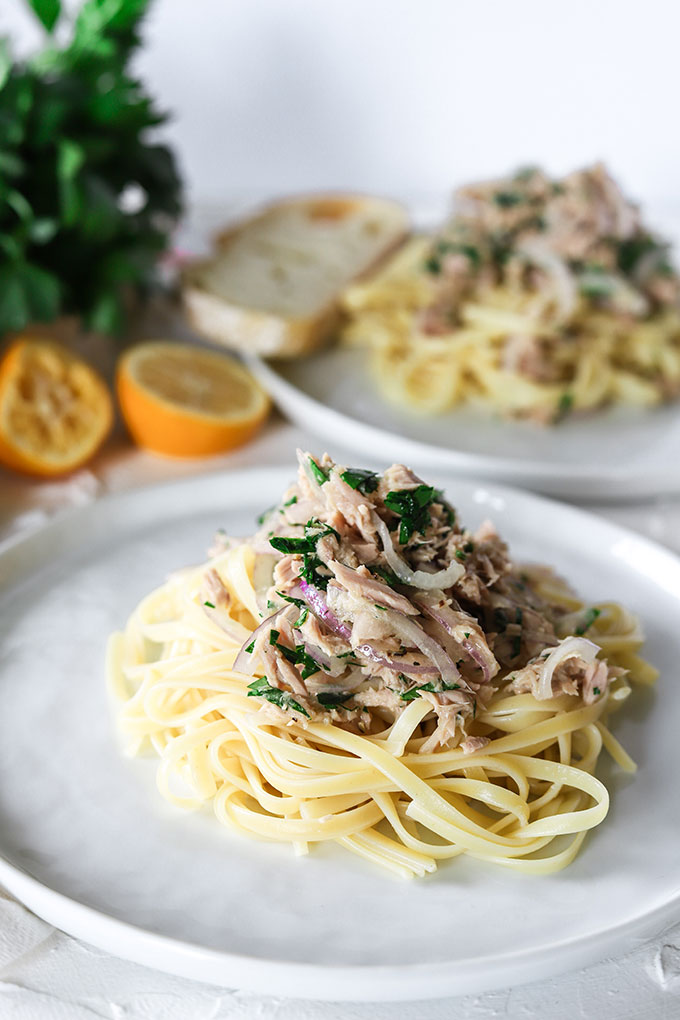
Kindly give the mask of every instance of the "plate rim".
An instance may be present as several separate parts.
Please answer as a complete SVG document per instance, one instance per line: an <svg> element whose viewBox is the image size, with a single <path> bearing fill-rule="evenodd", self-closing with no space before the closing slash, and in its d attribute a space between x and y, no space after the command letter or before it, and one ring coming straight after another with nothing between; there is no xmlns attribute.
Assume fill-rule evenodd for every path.
<svg viewBox="0 0 680 1020"><path fill-rule="evenodd" d="M57 891L0 854L0 882L31 910L61 930L122 958L174 974L220 986L289 997L330 1001L404 1001L476 993L551 977L631 949L641 937L650 937L680 917L680 890L652 909L610 927L535 948L470 959L408 965L333 965L264 958L211 948L158 933L123 920ZM221 471L100 496L89 504L64 511L46 525L0 548L0 567L10 563L8 579L0 578L0 592L31 576L38 562L45 564L44 549L51 550L51 560L56 561L63 553L55 537L76 530L88 539L102 503L114 510L132 502L141 508L151 492L157 499L165 494L189 492L191 500L165 500L167 522L195 511L204 490L224 500L226 510L243 504L249 481L273 489L284 487L296 469L292 466L258 467ZM680 573L680 557L660 543L589 511L508 486L490 485L485 479L459 479L480 507L499 499L520 511L528 504L550 513L561 512L578 524L604 529L614 541L634 541L641 550L653 551L656 561ZM220 480L228 485L223 491L214 486ZM680 596L666 590L667 596L680 602Z"/></svg>
<svg viewBox="0 0 680 1020"><path fill-rule="evenodd" d="M358 450L377 443L392 450L397 442L404 451L404 457L441 470L464 472L466 479L486 480L510 487L525 487L554 498L566 495L568 485L576 488L569 495L573 498L616 500L636 500L645 496L670 495L680 493L680 473L668 468L658 467L646 473L637 470L634 475L624 467L614 469L606 465L578 468L545 460L536 460L525 463L435 445L365 422L322 402L290 381L276 369L275 365L255 354L246 354L245 362L261 384L270 394L282 413L301 427L317 432L317 428L309 425L309 414L319 424L318 433L327 439L339 434L352 449Z"/></svg>

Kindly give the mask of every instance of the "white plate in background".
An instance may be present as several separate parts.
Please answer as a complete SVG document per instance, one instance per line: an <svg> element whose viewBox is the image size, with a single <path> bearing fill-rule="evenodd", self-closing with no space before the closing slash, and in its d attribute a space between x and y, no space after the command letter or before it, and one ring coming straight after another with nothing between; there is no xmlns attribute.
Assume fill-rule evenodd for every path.
<svg viewBox="0 0 680 1020"><path fill-rule="evenodd" d="M209 476L112 497L73 512L0 555L0 882L48 922L119 956L198 980L275 995L333 1000L400 1000L468 993L540 979L621 952L680 916L680 804L676 782L680 769L680 698L675 680L680 653L680 560L659 546L592 515L526 494L425 474L444 487L463 520L472 526L491 516L517 558L553 563L589 601L615 597L639 614L649 635L645 655L662 670L657 693L635 692L617 718L614 729L641 766L637 777L626 776L603 759L599 772L613 795L609 817L586 841L580 855L564 873L545 877L523 875L464 858L443 864L435 875L408 883L393 879L337 847L318 847L306 858L296 858L287 846L247 840L219 826L210 811L186 815L163 801L155 787L155 759L126 761L118 755L104 685L104 648L108 632L122 626L139 599L176 567L202 559L216 527L249 534L257 513L274 502L293 476L293 467Z"/></svg>
<svg viewBox="0 0 680 1020"><path fill-rule="evenodd" d="M331 443L338 442L375 461L404 461L465 476L512 484L570 500L627 500L680 492L680 402L649 410L614 405L585 417L571 416L555 427L542 427L526 422L505 421L479 409L461 408L431 417L420 415L387 402L380 393L368 367L367 352L357 349L335 347L304 358L266 362L254 357L248 363L283 412L292 421Z"/></svg>

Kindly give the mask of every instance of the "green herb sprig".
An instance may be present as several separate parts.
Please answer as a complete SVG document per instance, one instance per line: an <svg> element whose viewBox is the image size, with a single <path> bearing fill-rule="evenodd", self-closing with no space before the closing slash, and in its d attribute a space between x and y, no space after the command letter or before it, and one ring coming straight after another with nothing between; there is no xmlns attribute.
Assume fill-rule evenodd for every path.
<svg viewBox="0 0 680 1020"><path fill-rule="evenodd" d="M413 532L423 533L431 522L429 507L440 496L434 487L421 484L411 489L395 490L388 492L384 499L385 506L400 517L399 541L402 545L407 543Z"/></svg>
<svg viewBox="0 0 680 1020"><path fill-rule="evenodd" d="M13 60L7 39L0 39L0 334L21 329L31 322L51 320L62 314L77 314L86 327L105 332L120 332L131 295L144 292L151 284L158 256L168 247L169 234L181 209L181 184L172 151L148 137L165 120L130 67L130 59L140 44L140 28L149 0L85 0L69 27L67 43L58 45L56 33L67 27L61 0L29 0L48 37L45 48L28 61Z"/></svg>
<svg viewBox="0 0 680 1020"><path fill-rule="evenodd" d="M262 697L271 703L276 705L284 710L291 709L309 718L309 713L294 699L290 693L270 685L266 677L262 677L254 681L248 685L248 697Z"/></svg>

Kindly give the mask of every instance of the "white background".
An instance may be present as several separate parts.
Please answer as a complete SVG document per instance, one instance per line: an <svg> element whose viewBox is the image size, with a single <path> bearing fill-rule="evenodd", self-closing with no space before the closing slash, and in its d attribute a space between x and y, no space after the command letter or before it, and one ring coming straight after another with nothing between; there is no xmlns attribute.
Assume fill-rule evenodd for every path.
<svg viewBox="0 0 680 1020"><path fill-rule="evenodd" d="M327 186L349 187L396 194L443 194L455 183L537 161L558 173L603 157L632 194L651 207L676 205L680 196L680 143L678 139L678 47L680 40L680 5L674 0L439 0L156 0L145 27L146 48L138 67L162 105L175 115L165 134L177 145L194 201L223 202L235 196L259 196ZM22 0L0 0L0 32L10 32L27 49L39 39Z"/></svg>

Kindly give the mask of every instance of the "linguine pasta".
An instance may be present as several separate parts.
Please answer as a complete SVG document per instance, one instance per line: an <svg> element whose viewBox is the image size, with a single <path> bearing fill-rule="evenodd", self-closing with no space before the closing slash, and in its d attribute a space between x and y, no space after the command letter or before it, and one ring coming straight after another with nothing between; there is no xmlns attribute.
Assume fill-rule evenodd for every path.
<svg viewBox="0 0 680 1020"><path fill-rule="evenodd" d="M603 748L628 772L636 767L609 729L609 717L636 684L652 684L656 672L637 655L644 639L637 619L614 602L587 606L546 567L518 569L507 560L498 578L481 591L466 583L484 571L471 560L490 559L498 537L487 529L437 613L458 604L465 631L459 635L458 683L446 682L446 660L433 667L428 655L438 655L423 638L424 655L404 636L399 651L392 652L378 602L339 614L354 578L330 572L358 538L339 521L337 480L350 473L326 460L307 459L330 478L322 483L304 473L251 541L220 544L207 564L177 572L139 604L123 632L110 638L107 677L126 754L157 754L159 792L176 807L192 810L210 804L219 821L247 836L289 843L303 855L317 842L332 841L402 877L421 876L436 869L438 862L462 854L538 875L556 871L574 859L588 830L606 818L608 791L594 773ZM331 540L312 564L300 554L280 554L273 567L264 541L294 535L301 527L285 513L287 506L308 513L304 501L319 500L330 483L325 516L343 538ZM315 571L317 583L330 574L323 605L336 607L330 616L314 595L301 608L282 589L290 564ZM410 617L445 655L457 645L434 617ZM389 499L387 471L366 502L390 520L385 506L406 505ZM416 531L396 547L417 580ZM440 493L428 509L431 520L419 537L427 539L448 507ZM470 533L451 525L448 541L471 545ZM277 667L298 653L297 681ZM505 594L516 581L525 586L515 610ZM448 566L435 558L426 572L433 578ZM380 621L371 638L361 611ZM393 653L410 675L383 664ZM407 583L394 579L391 598L408 591ZM323 630L337 654L323 657ZM349 623L354 627L349 638L333 632ZM304 655L324 660L308 667L305 681ZM592 645L598 656L589 664L583 659ZM418 600L428 590L417 588L409 595ZM343 660L342 640L354 649ZM384 597L371 586L371 599ZM588 676L601 686L588 689Z"/></svg>
<svg viewBox="0 0 680 1020"><path fill-rule="evenodd" d="M668 260L668 245L651 234L601 166L553 182L538 170L522 171L512 179L460 189L453 218L437 235L415 237L373 276L350 287L343 298L348 321L344 331L345 342L368 350L373 377L392 403L432 415L463 403L476 404L508 416L551 422L610 403L650 406L675 397L680 390L680 279Z"/></svg>

